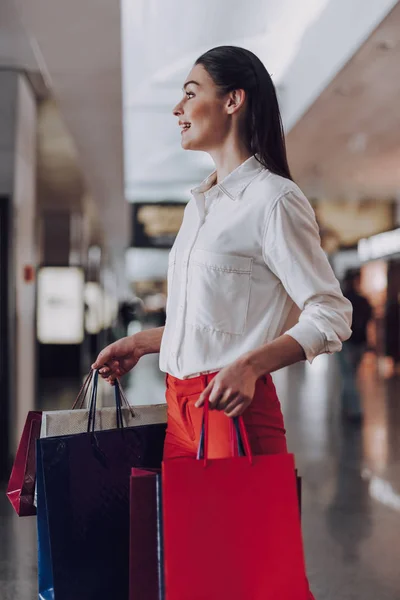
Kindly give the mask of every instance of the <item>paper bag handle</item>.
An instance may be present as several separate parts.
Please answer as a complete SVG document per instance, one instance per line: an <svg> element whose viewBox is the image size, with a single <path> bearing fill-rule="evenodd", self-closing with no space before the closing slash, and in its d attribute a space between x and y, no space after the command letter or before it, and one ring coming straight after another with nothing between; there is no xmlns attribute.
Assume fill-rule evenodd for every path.
<svg viewBox="0 0 400 600"><path fill-rule="evenodd" d="M247 456L250 464L253 462L253 458L247 433L242 416L238 417L230 418L230 429L232 438L235 439L238 456ZM203 459L204 463L204 466L207 466L209 460L208 455L209 426L209 402L207 399L204 406L203 416L197 458L199 460ZM235 451L234 449L233 455L235 455Z"/></svg>
<svg viewBox="0 0 400 600"><path fill-rule="evenodd" d="M117 427L119 429L124 429L122 410L122 403L124 403L129 409L132 415L135 416L132 408L129 404L120 384L119 380L115 380L114 385L114 389L116 413ZM97 398L98 380L99 374L97 370L93 371L91 397L89 407L89 412L87 432L95 432L95 421L97 405Z"/></svg>
<svg viewBox="0 0 400 600"><path fill-rule="evenodd" d="M72 407L72 411L76 408L82 409L84 402L88 392L93 375L93 370L90 370L89 374L87 375L81 388L80 389L76 399Z"/></svg>

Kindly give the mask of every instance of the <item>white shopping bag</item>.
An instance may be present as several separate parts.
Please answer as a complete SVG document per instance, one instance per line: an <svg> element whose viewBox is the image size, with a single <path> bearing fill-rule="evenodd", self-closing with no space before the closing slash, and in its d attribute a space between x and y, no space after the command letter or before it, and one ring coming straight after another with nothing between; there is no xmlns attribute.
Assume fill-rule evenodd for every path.
<svg viewBox="0 0 400 600"><path fill-rule="evenodd" d="M40 438L83 433L87 431L89 415L89 409L77 409L73 410L43 411ZM123 423L124 427L134 427L143 425L165 423L167 416L167 409L166 404L161 404L157 405L152 405L129 407L122 408ZM96 409L95 424L95 429L100 431L117 428L117 416L115 407L106 407Z"/></svg>

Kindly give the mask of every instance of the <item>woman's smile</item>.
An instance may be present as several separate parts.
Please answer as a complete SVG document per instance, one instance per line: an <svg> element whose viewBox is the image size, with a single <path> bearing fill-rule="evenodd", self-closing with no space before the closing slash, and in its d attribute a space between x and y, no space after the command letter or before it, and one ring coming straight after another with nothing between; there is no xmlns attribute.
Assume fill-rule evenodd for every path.
<svg viewBox="0 0 400 600"><path fill-rule="evenodd" d="M179 121L179 125L181 129L181 134L184 134L191 127L191 123L187 122L185 122Z"/></svg>

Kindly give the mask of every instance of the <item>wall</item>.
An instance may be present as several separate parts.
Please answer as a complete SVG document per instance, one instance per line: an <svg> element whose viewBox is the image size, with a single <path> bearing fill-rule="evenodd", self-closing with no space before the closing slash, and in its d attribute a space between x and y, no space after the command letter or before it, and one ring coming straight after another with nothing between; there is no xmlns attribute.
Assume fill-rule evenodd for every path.
<svg viewBox="0 0 400 600"><path fill-rule="evenodd" d="M10 450L14 450L26 417L26 413L34 407L35 397L35 284L24 282L24 266L29 265L36 265L35 213L36 209L36 100L32 90L24 75L15 70L2 70L0 77L0 194L10 199L9 234L8 315L9 324L7 356L10 385L8 397L2 400L9 404L10 434Z"/></svg>
<svg viewBox="0 0 400 600"><path fill-rule="evenodd" d="M0 195L7 196L11 194L13 190L14 152L14 135L15 131L14 127L16 106L15 101L18 83L18 76L15 72L9 71L0 71L0 172Z"/></svg>
<svg viewBox="0 0 400 600"><path fill-rule="evenodd" d="M24 282L24 267L28 265L36 266L36 237L35 233L36 217L36 125L37 121L36 106L36 101L30 86L24 76L18 76L16 108L15 146L14 163L14 191L13 195L14 213L15 257L16 313L16 401L17 411L15 416L17 425L16 434L18 439L25 421L26 413L34 408L35 396L35 370L36 366L35 347L35 282Z"/></svg>

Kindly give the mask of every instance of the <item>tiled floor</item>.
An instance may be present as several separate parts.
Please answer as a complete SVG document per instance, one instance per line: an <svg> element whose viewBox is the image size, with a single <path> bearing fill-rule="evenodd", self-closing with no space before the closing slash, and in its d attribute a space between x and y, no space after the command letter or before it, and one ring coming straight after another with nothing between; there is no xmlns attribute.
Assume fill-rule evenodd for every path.
<svg viewBox="0 0 400 600"><path fill-rule="evenodd" d="M380 381L376 376L372 363L364 362L360 377L365 413L364 425L359 428L341 423L339 407L339 377L335 357L322 356L311 365L300 364L278 373L274 377L284 410L290 448L296 455L297 465L303 477L303 529L310 582L317 600L400 600L400 575L399 562L400 538L400 401L398 380ZM2 491L0 497L0 600L33 600L36 596L36 545L35 522L34 518L18 519L13 513ZM164 379L157 369L157 357L151 356L143 359L128 383L127 390L130 401L135 404L163 402ZM76 390L75 381L48 387L41 397L41 406L47 408L70 407ZM103 400L107 404L112 400L106 391Z"/></svg>

